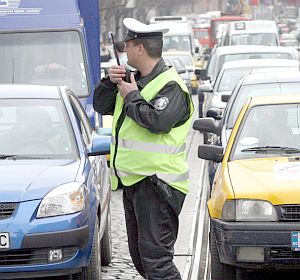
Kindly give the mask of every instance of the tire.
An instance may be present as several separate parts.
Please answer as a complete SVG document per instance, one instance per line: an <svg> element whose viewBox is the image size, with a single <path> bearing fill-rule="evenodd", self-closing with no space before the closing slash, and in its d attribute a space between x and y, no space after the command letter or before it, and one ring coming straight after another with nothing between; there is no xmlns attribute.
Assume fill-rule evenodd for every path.
<svg viewBox="0 0 300 280"><path fill-rule="evenodd" d="M221 263L220 260L215 236L213 231L211 228L210 233L210 246L211 266L211 279L216 280L236 280L236 268L232 266L225 264Z"/></svg>
<svg viewBox="0 0 300 280"><path fill-rule="evenodd" d="M203 110L204 96L202 92L200 91L198 91L198 117L200 118L204 117L203 114Z"/></svg>
<svg viewBox="0 0 300 280"><path fill-rule="evenodd" d="M90 262L88 266L83 268L82 272L74 277L73 278L73 279L78 280L100 280L102 279L101 274L101 261L100 250L101 252L100 243L100 238L99 223L97 220L95 227L93 239L92 251L91 256Z"/></svg>
<svg viewBox="0 0 300 280"><path fill-rule="evenodd" d="M103 266L107 266L111 263L112 257L112 247L111 228L111 219L110 206L108 206L108 212L106 225L101 242L101 263Z"/></svg>
<svg viewBox="0 0 300 280"><path fill-rule="evenodd" d="M203 132L203 143L205 144L209 144L209 133L207 132Z"/></svg>

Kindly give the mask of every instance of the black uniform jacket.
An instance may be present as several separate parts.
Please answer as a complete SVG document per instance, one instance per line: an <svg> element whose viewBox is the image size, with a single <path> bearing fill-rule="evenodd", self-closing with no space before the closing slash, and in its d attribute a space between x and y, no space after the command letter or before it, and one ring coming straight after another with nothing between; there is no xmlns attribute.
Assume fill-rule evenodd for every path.
<svg viewBox="0 0 300 280"><path fill-rule="evenodd" d="M135 76L139 90L135 90L129 93L125 98L123 111L118 121L117 128L121 126L126 114L128 116L141 126L149 130L154 133L168 133L171 129L184 123L189 117L191 108L188 98L177 83L172 81L165 85L165 86L153 99L148 102L141 96L140 91L152 80L161 73L167 70L170 66L166 66L163 59L161 59L154 68L151 73L144 77L142 77L138 71ZM104 77L94 91L94 97L93 104L95 111L96 111L103 115L113 115L115 103L116 95L118 91L117 85L111 82L108 77ZM159 108L159 106L155 106L155 101L163 97L165 98L163 100L168 102L167 106L163 109Z"/></svg>

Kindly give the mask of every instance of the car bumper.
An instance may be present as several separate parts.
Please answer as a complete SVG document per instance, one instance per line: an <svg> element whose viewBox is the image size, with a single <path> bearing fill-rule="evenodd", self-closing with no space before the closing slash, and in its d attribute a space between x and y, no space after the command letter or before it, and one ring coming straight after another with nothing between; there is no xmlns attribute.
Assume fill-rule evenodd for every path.
<svg viewBox="0 0 300 280"><path fill-rule="evenodd" d="M0 279L14 279L9 276L16 273L20 274L17 278L22 280L22 274L25 274L26 278L41 275L49 276L62 275L68 275L74 272L82 270L81 268L88 265L91 251L94 227L94 223L96 214L96 209L86 209L81 212L68 215L38 219L35 218L35 210L41 201L27 201L19 204L15 215L8 219L0 221L0 233L9 233L10 244L9 249L1 249L0 258ZM60 251L63 256L58 260L54 261L50 261L50 253L57 249Z"/></svg>
<svg viewBox="0 0 300 280"><path fill-rule="evenodd" d="M266 269L270 268L283 269L300 269L300 252L294 251L292 250L291 241L291 232L295 231L300 233L300 224L295 222L287 223L289 222L227 222L215 219L211 219L211 230L213 230L215 234L220 260L222 262L236 267L248 269Z"/></svg>

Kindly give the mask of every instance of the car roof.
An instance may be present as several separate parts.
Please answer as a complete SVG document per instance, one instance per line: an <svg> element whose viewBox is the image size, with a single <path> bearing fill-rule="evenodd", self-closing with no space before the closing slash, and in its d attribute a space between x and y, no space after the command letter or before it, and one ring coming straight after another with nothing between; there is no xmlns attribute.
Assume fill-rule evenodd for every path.
<svg viewBox="0 0 300 280"><path fill-rule="evenodd" d="M31 98L50 99L48 98L55 99L60 99L60 87L56 86L31 85L9 84L1 84L0 87L0 98Z"/></svg>
<svg viewBox="0 0 300 280"><path fill-rule="evenodd" d="M300 71L291 70L289 71L273 71L263 72L263 70L259 72L254 70L253 72L246 75L245 76L243 80L242 85L248 85L266 83L277 83L300 82Z"/></svg>
<svg viewBox="0 0 300 280"><path fill-rule="evenodd" d="M225 62L222 67L223 69L242 68L266 66L270 66L270 67L274 66L283 67L299 67L299 63L297 60L283 59L246 59L244 60L238 60Z"/></svg>
<svg viewBox="0 0 300 280"><path fill-rule="evenodd" d="M299 94L288 94L280 95L262 96L250 97L249 107L251 107L263 105L267 105L284 104L288 104L299 103L300 101L300 88L299 90Z"/></svg>
<svg viewBox="0 0 300 280"><path fill-rule="evenodd" d="M217 55L233 54L246 53L260 53L258 52L265 53L271 52L286 53L291 53L293 52L289 49L285 47L279 46L274 46L254 45L235 45L233 46L225 46L217 47L215 51Z"/></svg>

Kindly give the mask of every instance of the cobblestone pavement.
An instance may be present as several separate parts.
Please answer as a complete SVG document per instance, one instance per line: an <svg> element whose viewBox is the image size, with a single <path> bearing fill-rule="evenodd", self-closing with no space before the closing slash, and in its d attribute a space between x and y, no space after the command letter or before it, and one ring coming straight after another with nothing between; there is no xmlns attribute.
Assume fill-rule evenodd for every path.
<svg viewBox="0 0 300 280"><path fill-rule="evenodd" d="M127 238L125 222L124 212L122 200L122 190L112 191L111 204L112 230L112 263L108 266L102 266L102 280L115 280L119 279L126 280L140 280L145 279L139 275L134 266L131 260L130 254L129 254Z"/></svg>

